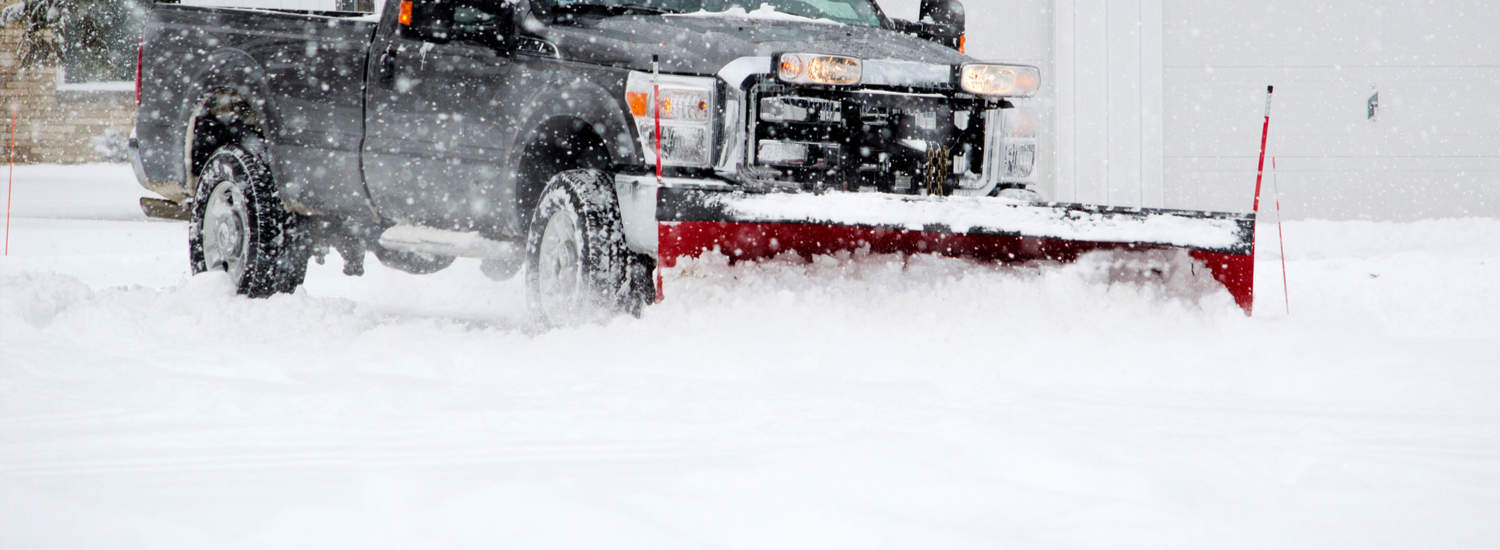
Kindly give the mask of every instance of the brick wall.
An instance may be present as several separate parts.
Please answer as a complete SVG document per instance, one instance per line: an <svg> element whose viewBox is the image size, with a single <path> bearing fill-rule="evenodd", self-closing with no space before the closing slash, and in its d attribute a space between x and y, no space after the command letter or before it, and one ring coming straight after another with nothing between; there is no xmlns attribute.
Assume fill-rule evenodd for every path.
<svg viewBox="0 0 1500 550"><path fill-rule="evenodd" d="M0 28L0 113L4 114L4 132L10 131L10 107L13 101L19 107L16 134L16 160L20 163L71 163L124 161L124 145L134 124L136 110L133 90L102 91L58 89L58 70L52 67L19 68L18 50L22 33L18 26Z"/></svg>

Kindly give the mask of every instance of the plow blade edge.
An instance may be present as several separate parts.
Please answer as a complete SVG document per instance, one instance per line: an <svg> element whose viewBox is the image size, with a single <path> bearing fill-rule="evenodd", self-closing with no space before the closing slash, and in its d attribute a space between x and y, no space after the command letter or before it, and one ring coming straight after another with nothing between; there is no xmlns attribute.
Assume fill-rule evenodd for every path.
<svg viewBox="0 0 1500 550"><path fill-rule="evenodd" d="M1156 209L1140 209L1071 204L1030 204L992 198L953 197L937 198L845 193L816 195L796 194L752 194L715 190L662 188L657 195L658 261L661 268L675 267L678 260L716 250L735 261L763 259L789 252L812 256L859 249L884 254L931 254L1005 263L1040 261L1072 262L1085 253L1104 250L1183 250L1209 270L1248 315L1253 309L1255 215Z"/></svg>

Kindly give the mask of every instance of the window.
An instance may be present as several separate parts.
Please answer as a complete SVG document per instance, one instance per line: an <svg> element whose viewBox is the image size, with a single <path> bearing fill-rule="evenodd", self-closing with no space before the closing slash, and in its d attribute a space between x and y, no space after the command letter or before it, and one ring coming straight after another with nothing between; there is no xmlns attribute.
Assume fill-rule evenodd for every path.
<svg viewBox="0 0 1500 550"><path fill-rule="evenodd" d="M59 89L132 89L134 80L137 48L144 13L142 5L135 0L102 0L89 7L85 13L70 14L62 20L58 33L62 38Z"/></svg>
<svg viewBox="0 0 1500 550"><path fill-rule="evenodd" d="M693 13L702 12L719 13L737 9L754 12L767 8L780 13L815 19L825 19L849 25L877 27L882 23L877 7L869 0L544 0L544 6L559 7L583 4L614 6L637 6L664 10L674 13Z"/></svg>

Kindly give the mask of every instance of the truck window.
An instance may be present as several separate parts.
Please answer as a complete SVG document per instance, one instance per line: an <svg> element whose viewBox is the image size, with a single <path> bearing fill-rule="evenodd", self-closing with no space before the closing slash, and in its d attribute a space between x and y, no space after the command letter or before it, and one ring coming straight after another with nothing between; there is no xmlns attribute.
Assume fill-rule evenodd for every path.
<svg viewBox="0 0 1500 550"><path fill-rule="evenodd" d="M453 30L459 32L484 30L499 20L503 0L413 0L413 23L419 25L425 22L441 22L446 21L451 24Z"/></svg>
<svg viewBox="0 0 1500 550"><path fill-rule="evenodd" d="M454 29L461 32L481 30L498 22L502 9L502 3L506 0L456 0L454 7L453 19Z"/></svg>
<svg viewBox="0 0 1500 550"><path fill-rule="evenodd" d="M551 7L585 4L615 6L636 6L663 10L671 13L724 12L737 8L752 12L762 9L767 4L777 12L815 19L825 19L848 25L879 27L883 23L878 10L869 0L539 0L542 4Z"/></svg>

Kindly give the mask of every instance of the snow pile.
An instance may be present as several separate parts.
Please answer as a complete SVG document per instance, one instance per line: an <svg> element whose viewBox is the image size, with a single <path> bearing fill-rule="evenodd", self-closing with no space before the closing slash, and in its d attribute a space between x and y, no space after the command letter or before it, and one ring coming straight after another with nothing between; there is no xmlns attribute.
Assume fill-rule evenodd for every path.
<svg viewBox="0 0 1500 550"><path fill-rule="evenodd" d="M187 277L183 224L22 216L13 224L12 253L0 265L0 548L494 548L746 548L1483 548L1500 543L1500 400L1500 251L1493 244L1500 220L1440 220L1411 224L1298 222L1287 225L1294 316L1283 314L1275 248L1261 248L1259 316L1246 319L1221 290L1201 297L1115 277L1108 255L1070 266L993 267L946 259L844 256L729 266L719 257L686 263L667 282L668 300L640 318L543 333L526 324L520 284L487 282L472 261L425 279L371 265L366 278L343 278L337 264L314 265L305 291L256 302L236 298L223 276ZM133 185L119 169L97 192Z"/></svg>
<svg viewBox="0 0 1500 550"><path fill-rule="evenodd" d="M1240 242L1238 225L1234 220L1193 218L1166 214L1141 217L1059 210L1051 207L1016 203L1005 199L970 197L946 197L938 200L867 193L830 193L821 195L778 193L715 197L732 215L734 220L771 222L802 221L858 226L897 227L917 232L938 224L955 233L975 232L1004 235L1022 234L1027 236L1098 242L1140 242L1220 249L1233 247Z"/></svg>

